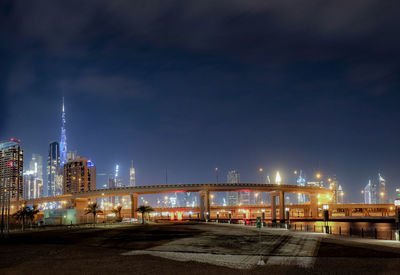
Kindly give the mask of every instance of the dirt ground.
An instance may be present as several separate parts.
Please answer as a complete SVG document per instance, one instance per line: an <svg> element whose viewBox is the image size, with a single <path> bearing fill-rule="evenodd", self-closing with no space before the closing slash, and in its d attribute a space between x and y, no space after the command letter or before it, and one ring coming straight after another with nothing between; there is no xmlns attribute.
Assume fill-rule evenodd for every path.
<svg viewBox="0 0 400 275"><path fill-rule="evenodd" d="M362 247L349 243L342 244L304 235L299 237L279 231L262 232L262 247L260 248L258 232L236 227L230 227L205 224L182 224L173 224L136 225L89 228L61 229L36 232L13 233L8 240L0 240L0 274L172 274L290 274L374 274L378 273L400 274L400 249L383 250L378 247ZM259 253L267 264L263 266L254 265L250 268L238 268L234 265L237 257L244 263L251 263L259 259ZM172 259L179 257L189 255L185 261ZM150 253L160 253L164 256L155 256ZM306 267L301 265L303 261L310 264ZM137 252L150 254L130 255Z"/></svg>

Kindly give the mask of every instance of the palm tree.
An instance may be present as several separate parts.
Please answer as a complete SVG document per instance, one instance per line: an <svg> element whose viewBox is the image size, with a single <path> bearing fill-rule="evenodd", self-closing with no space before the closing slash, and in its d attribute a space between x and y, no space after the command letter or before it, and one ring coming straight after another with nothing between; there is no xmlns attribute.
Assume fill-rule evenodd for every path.
<svg viewBox="0 0 400 275"><path fill-rule="evenodd" d="M153 211L155 210L151 207L149 206L145 206L143 205L139 207L136 211L142 213L142 224L146 223L145 222L145 213L148 213Z"/></svg>
<svg viewBox="0 0 400 275"><path fill-rule="evenodd" d="M21 222L22 227L22 231L24 231L25 219L29 214L29 207L23 206L17 211L17 212L12 215L17 221Z"/></svg>
<svg viewBox="0 0 400 275"><path fill-rule="evenodd" d="M37 205L33 205L33 207L32 208L28 208L27 216L30 221L30 223L31 227L37 213L39 213L39 212Z"/></svg>
<svg viewBox="0 0 400 275"><path fill-rule="evenodd" d="M120 221L118 222L122 221L121 213L122 207L123 206L118 206L118 207L112 210L112 212L116 214L117 218L117 221Z"/></svg>
<svg viewBox="0 0 400 275"><path fill-rule="evenodd" d="M94 221L93 219L94 225L96 222L96 218L97 214L102 214L103 212L104 211L100 210L99 205L98 207L97 203L91 203L91 205L90 203L86 209L85 215L89 214L93 214Z"/></svg>

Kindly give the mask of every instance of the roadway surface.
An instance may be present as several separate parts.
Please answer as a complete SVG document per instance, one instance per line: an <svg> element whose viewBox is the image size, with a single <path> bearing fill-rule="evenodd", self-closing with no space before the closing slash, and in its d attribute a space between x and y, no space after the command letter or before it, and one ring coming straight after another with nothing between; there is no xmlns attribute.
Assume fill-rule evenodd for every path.
<svg viewBox="0 0 400 275"><path fill-rule="evenodd" d="M397 273L400 268L400 245L395 242L356 240L326 236L322 234L293 232L277 229L262 229L261 234L261 247L257 229L234 225L196 224L162 224L100 227L78 227L74 229L55 229L36 232L15 233L6 241L0 241L0 274L133 274L236 274L295 273L319 274L323 273L338 274L350 273L355 274ZM260 255L267 265L257 266Z"/></svg>

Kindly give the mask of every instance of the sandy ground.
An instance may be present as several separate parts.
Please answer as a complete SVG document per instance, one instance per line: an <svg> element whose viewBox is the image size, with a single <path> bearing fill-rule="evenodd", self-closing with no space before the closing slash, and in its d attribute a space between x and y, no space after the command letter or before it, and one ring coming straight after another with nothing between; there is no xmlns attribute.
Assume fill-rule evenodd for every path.
<svg viewBox="0 0 400 275"><path fill-rule="evenodd" d="M82 228L13 234L8 241L0 241L0 274L171 274L263 274L267 273L280 274L374 274L378 273L399 274L400 268L400 249L383 247L373 244L366 244L325 238L320 234L298 234L282 230L262 230L260 246L258 231L241 227L204 224L159 224L153 225L118 226L106 228ZM260 256L267 265L257 266Z"/></svg>

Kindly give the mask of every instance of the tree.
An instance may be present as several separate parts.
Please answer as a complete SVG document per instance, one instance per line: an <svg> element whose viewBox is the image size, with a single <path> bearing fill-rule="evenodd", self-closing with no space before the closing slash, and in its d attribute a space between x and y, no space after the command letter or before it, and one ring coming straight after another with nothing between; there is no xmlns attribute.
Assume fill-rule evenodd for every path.
<svg viewBox="0 0 400 275"><path fill-rule="evenodd" d="M155 210L151 207L149 206L145 206L143 205L138 208L137 209L136 211L141 213L142 215L142 224L146 223L145 222L145 213L148 213L153 211Z"/></svg>
<svg viewBox="0 0 400 275"><path fill-rule="evenodd" d="M21 222L22 227L22 231L24 231L25 221L26 217L30 216L29 215L29 207L23 205L17 212L12 215L17 221Z"/></svg>
<svg viewBox="0 0 400 275"><path fill-rule="evenodd" d="M86 209L85 215L89 214L93 214L94 219L93 221L95 225L96 222L96 218L97 214L102 214L103 212L104 211L100 210L99 205L98 207L97 203L91 203L91 205L90 203Z"/></svg>
<svg viewBox="0 0 400 275"><path fill-rule="evenodd" d="M112 212L116 214L117 218L117 221L120 221L118 222L122 221L121 213L122 207L123 206L118 206L118 207L112 210Z"/></svg>
<svg viewBox="0 0 400 275"><path fill-rule="evenodd" d="M32 224L35 218L35 217L39 212L37 205L33 205L33 207L32 208L28 208L27 214L27 218L30 220L30 224L32 228Z"/></svg>

